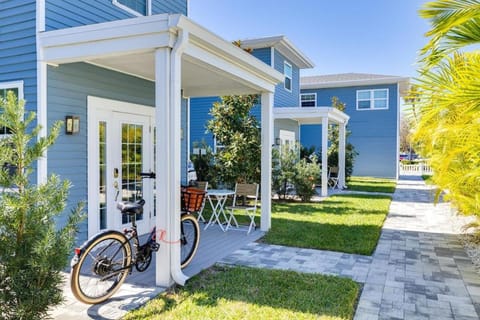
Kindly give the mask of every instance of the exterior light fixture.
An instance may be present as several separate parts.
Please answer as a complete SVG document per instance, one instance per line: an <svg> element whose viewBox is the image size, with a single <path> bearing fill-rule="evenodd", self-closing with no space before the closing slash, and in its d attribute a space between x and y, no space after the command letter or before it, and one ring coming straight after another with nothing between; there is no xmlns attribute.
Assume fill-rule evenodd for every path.
<svg viewBox="0 0 480 320"><path fill-rule="evenodd" d="M72 135L77 134L79 133L80 125L80 118L77 116L66 116L65 119L65 133L68 135Z"/></svg>

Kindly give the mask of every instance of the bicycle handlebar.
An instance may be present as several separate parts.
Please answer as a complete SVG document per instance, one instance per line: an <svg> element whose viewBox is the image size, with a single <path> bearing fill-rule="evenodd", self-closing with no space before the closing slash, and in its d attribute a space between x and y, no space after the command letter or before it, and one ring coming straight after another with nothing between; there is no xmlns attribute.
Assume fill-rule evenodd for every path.
<svg viewBox="0 0 480 320"><path fill-rule="evenodd" d="M140 176L143 178L149 178L153 179L156 178L156 174L153 172L143 172L139 174L141 175Z"/></svg>

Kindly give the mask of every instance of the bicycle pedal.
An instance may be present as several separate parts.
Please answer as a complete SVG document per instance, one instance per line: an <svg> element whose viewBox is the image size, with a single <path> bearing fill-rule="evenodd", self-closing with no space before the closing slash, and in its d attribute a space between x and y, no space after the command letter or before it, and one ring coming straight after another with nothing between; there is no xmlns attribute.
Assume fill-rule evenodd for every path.
<svg viewBox="0 0 480 320"><path fill-rule="evenodd" d="M158 243L154 242L150 244L151 250L155 252L157 252L159 250L160 246Z"/></svg>

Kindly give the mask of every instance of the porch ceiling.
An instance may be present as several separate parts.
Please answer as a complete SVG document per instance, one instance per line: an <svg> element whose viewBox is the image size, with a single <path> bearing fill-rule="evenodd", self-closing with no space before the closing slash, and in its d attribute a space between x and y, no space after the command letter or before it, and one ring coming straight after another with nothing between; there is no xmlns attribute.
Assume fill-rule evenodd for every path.
<svg viewBox="0 0 480 320"><path fill-rule="evenodd" d="M166 14L146 17L141 17L92 25L45 32L39 35L39 42L41 46L41 60L54 65L75 62L84 62L149 80L155 82L155 50L164 47L174 48L179 30L189 34L182 58L181 81L184 96L205 96L273 92L275 84L283 80L283 76L278 72L241 49L224 40L183 16Z"/></svg>
<svg viewBox="0 0 480 320"><path fill-rule="evenodd" d="M300 125L305 124L322 124L322 119L327 118L331 122L342 124L346 124L350 117L343 112L337 109L330 107L290 107L286 108L274 108L273 113L274 119L289 119L296 120Z"/></svg>

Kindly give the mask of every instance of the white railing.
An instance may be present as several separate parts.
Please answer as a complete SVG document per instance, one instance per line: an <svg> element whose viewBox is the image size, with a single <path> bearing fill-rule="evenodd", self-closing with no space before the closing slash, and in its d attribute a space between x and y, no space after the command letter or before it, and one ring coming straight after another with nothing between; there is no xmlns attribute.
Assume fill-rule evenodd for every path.
<svg viewBox="0 0 480 320"><path fill-rule="evenodd" d="M427 164L423 162L418 162L420 163L410 164L406 164L400 163L400 175L416 175L433 174L432 168Z"/></svg>

